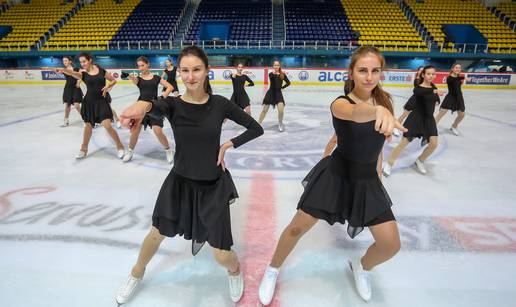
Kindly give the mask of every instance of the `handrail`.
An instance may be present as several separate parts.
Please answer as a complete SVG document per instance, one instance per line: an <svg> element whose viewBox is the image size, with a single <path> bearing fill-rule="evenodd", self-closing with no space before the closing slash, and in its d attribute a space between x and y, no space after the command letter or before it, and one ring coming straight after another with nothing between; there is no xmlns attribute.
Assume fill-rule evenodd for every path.
<svg viewBox="0 0 516 307"><path fill-rule="evenodd" d="M281 45L275 45L273 40L245 40L209 41L194 40L184 41L185 40L177 41L168 40L162 41L121 41L109 42L106 44L98 44L94 42L81 45L75 43L61 42L48 42L46 46L40 47L40 51L53 50L46 47L56 47L60 50L108 50L112 51L123 50L163 50L180 49L186 45L198 45L209 50L219 50L223 49L236 50L253 50L257 49L262 50L270 50L280 48L284 50L353 50L363 44L356 41L301 41L287 40L281 41ZM514 49L512 47L508 48L502 48L497 44L458 44L439 42L420 42L416 45L410 42L399 44L389 44L385 42L372 45L379 48L382 52L431 52L454 53L471 53L475 54L488 53L512 53ZM21 42L13 44L8 44L5 50L0 51L25 51L25 46L31 46L32 42Z"/></svg>

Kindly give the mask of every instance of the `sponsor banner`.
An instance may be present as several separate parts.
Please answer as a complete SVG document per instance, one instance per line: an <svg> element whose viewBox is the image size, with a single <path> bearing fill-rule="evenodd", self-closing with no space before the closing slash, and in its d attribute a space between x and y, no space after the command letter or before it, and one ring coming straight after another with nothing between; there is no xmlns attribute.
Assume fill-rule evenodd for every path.
<svg viewBox="0 0 516 307"><path fill-rule="evenodd" d="M383 73L382 80L383 84L406 84L413 85L413 83L415 76L415 72L409 71L386 71Z"/></svg>
<svg viewBox="0 0 516 307"><path fill-rule="evenodd" d="M227 68L214 68L210 70L210 81L221 82L231 82L230 75L237 72L232 66ZM254 82L259 82L259 83L264 81L264 69L244 69L242 73L246 75Z"/></svg>
<svg viewBox="0 0 516 307"><path fill-rule="evenodd" d="M513 75L507 74L482 74L470 73L472 74L467 74L467 76L470 80L465 82L467 83L465 84L478 85L510 85L511 83L511 76Z"/></svg>
<svg viewBox="0 0 516 307"><path fill-rule="evenodd" d="M41 71L39 70L0 70L0 81L28 81L26 82L35 81L40 81L42 80Z"/></svg>
<svg viewBox="0 0 516 307"><path fill-rule="evenodd" d="M341 86L348 77L348 73L346 69L324 69L302 68L283 69L291 82L295 85L332 85ZM516 88L516 77L509 73L464 73L470 80L463 83L469 88L502 88L507 87L512 88ZM0 70L0 82L17 82L24 83L52 81L64 81L64 76L49 70L23 70ZM383 72L382 83L387 86L397 86L408 87L412 86L415 75L414 71L390 70ZM231 84L230 75L236 72L235 67L218 67L210 69L209 79L216 84ZM273 68L250 68L244 70L244 74L248 75L255 83L259 84L263 83L268 84L268 74ZM434 83L440 87L446 86L446 79L449 74L446 70L442 72L437 72ZM132 73L139 74L138 69L108 69L119 81L122 73ZM152 69L151 73L161 76L164 71L161 69ZM181 83L178 75L177 82ZM121 79L129 81L127 77Z"/></svg>
<svg viewBox="0 0 516 307"><path fill-rule="evenodd" d="M57 73L53 71L46 70L42 70L41 73L42 80L65 80L65 78L64 74Z"/></svg>
<svg viewBox="0 0 516 307"><path fill-rule="evenodd" d="M139 70L137 69L123 69L121 70L109 70L109 71L115 78L119 78L123 80L130 80L128 76L127 77L123 76L122 78L122 74L126 73L127 74L133 74L138 77L140 74ZM153 74L161 77L163 73L163 70L153 69L148 70Z"/></svg>
<svg viewBox="0 0 516 307"><path fill-rule="evenodd" d="M348 77L347 70L333 70L311 69L284 69L284 71L291 82L296 83L314 84L314 83L323 85L326 84L342 83L346 81ZM272 71L272 68L269 68L268 72Z"/></svg>
<svg viewBox="0 0 516 307"><path fill-rule="evenodd" d="M437 71L436 76L433 82L433 83L437 85L441 85L446 84L446 79L449 74L449 72L438 72Z"/></svg>

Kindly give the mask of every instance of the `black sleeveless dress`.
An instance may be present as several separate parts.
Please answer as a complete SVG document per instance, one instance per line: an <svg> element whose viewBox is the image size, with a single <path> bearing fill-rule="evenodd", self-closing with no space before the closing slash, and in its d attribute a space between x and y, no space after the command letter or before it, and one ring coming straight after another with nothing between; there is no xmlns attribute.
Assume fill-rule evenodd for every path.
<svg viewBox="0 0 516 307"><path fill-rule="evenodd" d="M173 92L177 92L179 91L176 78L177 76L177 68L175 65L172 70L172 71L167 70L169 69L165 69L164 71L167 77L167 82L169 82L173 87L172 93ZM167 88L163 88L163 93L166 89Z"/></svg>
<svg viewBox="0 0 516 307"><path fill-rule="evenodd" d="M245 90L245 83L248 82L250 86L254 86L254 82L246 75L236 75L234 78L232 74L231 77L233 89L233 93L231 97L230 101L237 104L240 108L244 109L250 105L250 99L248 95Z"/></svg>
<svg viewBox="0 0 516 307"><path fill-rule="evenodd" d="M86 94L83 99L81 110L81 115L84 122L94 125L101 122L106 119L113 120L113 114L110 106L111 98L108 92L105 98L102 95L102 88L106 86L106 80L105 76L106 72L102 67L98 67L99 71L98 75L91 75L84 71L82 73L82 80L85 84L87 88Z"/></svg>
<svg viewBox="0 0 516 307"><path fill-rule="evenodd" d="M158 87L161 81L161 76L154 75L152 79L148 80L138 77L138 81L137 86L139 88L140 94L137 100L151 102L157 99ZM151 117L147 115L143 118L142 124L145 130L149 125L152 129L152 126L158 126L163 127L163 119Z"/></svg>
<svg viewBox="0 0 516 307"><path fill-rule="evenodd" d="M315 165L302 182L304 189L297 208L316 218L324 220L332 225L336 222L343 223L348 222L347 233L352 239L366 227L383 223L395 219L391 209L392 203L378 175L377 168L378 158L385 142L385 136L374 130L375 121L360 123L339 119L332 115L333 123L338 143L336 148L331 155L322 159L319 163ZM338 97L346 99L351 103L356 103L347 96Z"/></svg>
<svg viewBox="0 0 516 307"><path fill-rule="evenodd" d="M63 92L63 103L71 104L76 103L76 102L81 103L83 99L83 93L80 87L78 89L76 86L78 80L75 77L67 75L64 75L64 76L66 80ZM75 67L77 68L72 69L77 72L79 71L79 68Z"/></svg>

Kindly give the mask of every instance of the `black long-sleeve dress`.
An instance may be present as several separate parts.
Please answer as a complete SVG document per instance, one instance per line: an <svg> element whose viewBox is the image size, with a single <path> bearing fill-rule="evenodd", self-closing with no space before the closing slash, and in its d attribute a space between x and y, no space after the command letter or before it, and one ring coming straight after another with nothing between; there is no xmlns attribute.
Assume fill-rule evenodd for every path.
<svg viewBox="0 0 516 307"><path fill-rule="evenodd" d="M241 109L244 109L250 105L250 99L248 95L245 90L245 83L247 82L250 84L247 86L254 86L254 82L246 75L234 75L236 76L231 75L232 84L233 88L233 93L231 97L230 101L237 104Z"/></svg>
<svg viewBox="0 0 516 307"><path fill-rule="evenodd" d="M402 135L411 141L415 138L422 138L422 144L426 144L431 136L438 136L437 126L433 115L435 110L436 104L438 104L440 100L438 95L433 92L437 88L433 83L431 88L429 88L418 86L414 89L414 94L416 98L416 103L414 108L405 121L404 126L409 130Z"/></svg>
<svg viewBox="0 0 516 307"><path fill-rule="evenodd" d="M449 75L446 80L448 88L448 92L443 101L440 108L442 109L451 110L452 112L459 111L465 112L465 105L463 96L461 88L462 82L465 78L464 76L460 76L454 77Z"/></svg>
<svg viewBox="0 0 516 307"><path fill-rule="evenodd" d="M282 90L291 85L291 83L286 74L274 74L272 71L269 75L270 86L265 96L262 104L267 105L272 105L274 108L279 102L286 103L282 94ZM285 82L285 84L282 83Z"/></svg>
<svg viewBox="0 0 516 307"><path fill-rule="evenodd" d="M263 129L254 119L237 106L224 97L217 95L210 95L209 100L203 104L194 104L186 102L179 97L169 97L159 99L153 102L153 107L148 115L157 118L166 117L171 124L176 144L175 162L173 168L165 180L158 195L152 218L153 226L157 228L161 234L170 237L181 234L185 239L192 240L192 251L194 255L198 252L206 241L213 247L229 251L233 243L231 229L229 205L237 198L238 194L229 171L223 171L221 167L216 165L220 146L221 127L226 117L247 128L246 131L231 140L235 149L263 134Z"/></svg>

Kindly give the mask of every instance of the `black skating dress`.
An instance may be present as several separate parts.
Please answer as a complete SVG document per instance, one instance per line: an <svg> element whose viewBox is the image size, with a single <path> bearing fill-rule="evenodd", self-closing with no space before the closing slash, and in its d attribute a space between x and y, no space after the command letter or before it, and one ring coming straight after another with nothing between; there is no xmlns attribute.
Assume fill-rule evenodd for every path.
<svg viewBox="0 0 516 307"><path fill-rule="evenodd" d="M344 224L348 222L347 233L352 239L366 227L383 223L395 219L391 208L392 204L391 200L378 176L377 167L378 159L385 142L385 136L375 131L375 121L360 123L340 119L332 115L333 124L337 138L337 147L330 156L324 158L317 163L303 180L304 191L298 203L298 209L316 218L324 220L332 225L336 222ZM351 103L356 103L347 96L338 97L346 99Z"/></svg>
<svg viewBox="0 0 516 307"><path fill-rule="evenodd" d="M97 75L91 75L84 71L82 73L82 80L85 84L87 88L86 94L84 96L81 108L81 115L84 122L94 125L101 122L106 119L113 121L113 114L110 106L111 98L108 92L105 98L102 95L102 90L106 85L106 70L98 66L99 72Z"/></svg>
<svg viewBox="0 0 516 307"><path fill-rule="evenodd" d="M233 93L231 97L230 101L237 104L241 109L244 109L250 105L250 99L248 95L245 90L245 83L247 82L250 84L247 86L254 86L254 82L246 75L235 75L234 78L232 74L231 77L233 88Z"/></svg>
<svg viewBox="0 0 516 307"><path fill-rule="evenodd" d="M78 88L77 89L76 85L78 81L75 77L71 76L65 74L64 76L66 80L63 92L63 103L69 104L70 105L77 102L81 103L83 99L83 93L80 87ZM77 72L79 71L79 68L73 68L74 71Z"/></svg>
<svg viewBox="0 0 516 307"><path fill-rule="evenodd" d="M438 136L437 127L434 116L435 107L440 101L439 96L433 92L437 88L433 83L431 88L429 88L418 86L414 89L414 95L416 98L416 102L414 110L410 113L404 123L404 127L409 130L402 135L405 137L411 142L414 138L422 138L422 145L426 144L431 136Z"/></svg>
<svg viewBox="0 0 516 307"><path fill-rule="evenodd" d="M147 114L157 118L167 117L172 127L176 143L175 163L173 168L163 183L157 199L152 218L153 226L157 228L161 234L170 237L181 235L188 240L192 240L192 251L194 255L198 252L206 241L213 247L229 251L233 243L231 230L230 211L230 204L237 198L238 194L229 171L223 171L221 167L216 165L220 146L221 128L225 117L247 128L246 131L231 140L236 148L263 134L263 129L253 118L223 96L211 95L209 99L205 104L194 104L183 101L180 97L173 97L161 98L153 102L153 109Z"/></svg>
<svg viewBox="0 0 516 307"><path fill-rule="evenodd" d="M465 112L465 105L463 96L461 88L462 82L465 78L464 76L460 76L454 77L449 75L446 80L448 88L448 92L443 101L440 108L453 111L451 112L460 111Z"/></svg>
<svg viewBox="0 0 516 307"><path fill-rule="evenodd" d="M262 104L267 105L272 105L274 108L279 102L283 102L285 105L285 101L282 94L282 89L284 89L290 85L290 82L286 74L283 74L283 80L280 74L274 74L272 71L269 75L270 86L265 96ZM285 82L285 84L282 83Z"/></svg>
<svg viewBox="0 0 516 307"><path fill-rule="evenodd" d="M158 87L161 81L161 76L154 75L152 79L146 80L140 77L136 78L138 79L137 87L139 88L140 94L138 98L139 101L146 101L151 102L157 99ZM163 119L155 118L146 115L143 120L142 124L145 130L149 125L152 129L152 126L156 126L163 127Z"/></svg>
<svg viewBox="0 0 516 307"><path fill-rule="evenodd" d="M177 92L179 91L176 78L177 76L177 68L175 65L171 71L170 71L167 69L164 70L165 73L167 77L166 79L168 83L170 83L173 87L172 94L173 92ZM164 86L162 91L164 92L166 89Z"/></svg>

